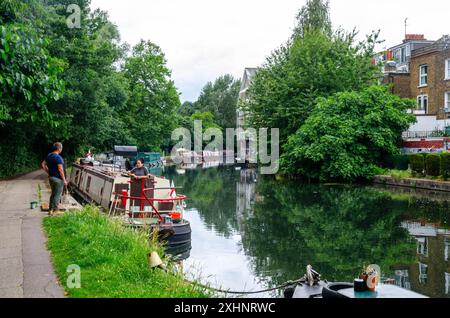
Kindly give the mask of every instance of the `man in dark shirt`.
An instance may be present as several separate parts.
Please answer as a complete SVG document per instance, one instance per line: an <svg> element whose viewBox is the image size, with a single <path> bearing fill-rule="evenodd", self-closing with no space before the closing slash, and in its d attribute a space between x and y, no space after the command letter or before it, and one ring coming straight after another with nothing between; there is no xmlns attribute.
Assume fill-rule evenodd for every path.
<svg viewBox="0 0 450 318"><path fill-rule="evenodd" d="M54 151L48 155L46 159L41 164L43 170L45 170L49 177L49 180L52 192L50 199L50 210L49 215L53 215L53 213L57 211L61 198L64 188L68 183L65 177L64 170L64 163L63 159L60 155L63 150L63 145L60 143L55 143L53 149Z"/></svg>

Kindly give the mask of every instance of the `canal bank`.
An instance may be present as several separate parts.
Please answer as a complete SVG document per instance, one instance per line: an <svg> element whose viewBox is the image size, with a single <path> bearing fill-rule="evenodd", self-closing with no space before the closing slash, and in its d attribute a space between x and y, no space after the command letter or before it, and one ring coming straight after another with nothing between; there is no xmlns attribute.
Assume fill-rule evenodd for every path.
<svg viewBox="0 0 450 318"><path fill-rule="evenodd" d="M425 179L407 178L397 178L390 176L374 176L374 184L379 184L393 186L404 187L434 191L439 191L446 192L450 194L450 182L441 181Z"/></svg>
<svg viewBox="0 0 450 318"><path fill-rule="evenodd" d="M70 281L74 283L73 288L66 287L66 291L69 297L76 298L202 298L214 296L211 293L198 286L186 282L181 275L176 275L157 269L150 268L148 256L150 252L156 252L161 256L169 271L179 271L177 264L164 257L164 248L159 244L149 240L148 233L143 231L136 231L124 226L121 222L113 220L93 206L87 206L78 212L69 212L62 216L45 219L44 226L49 239L48 245L51 250L57 274L61 281ZM79 270L79 276L74 276L74 269Z"/></svg>

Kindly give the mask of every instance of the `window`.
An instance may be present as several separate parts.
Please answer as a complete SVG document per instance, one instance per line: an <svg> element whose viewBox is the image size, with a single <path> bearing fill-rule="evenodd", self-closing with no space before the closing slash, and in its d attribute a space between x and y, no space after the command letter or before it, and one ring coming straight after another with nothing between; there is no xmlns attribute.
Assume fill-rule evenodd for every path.
<svg viewBox="0 0 450 318"><path fill-rule="evenodd" d="M426 86L428 83L428 66L426 65L421 65L420 68L419 72L420 76L419 82L419 86Z"/></svg>
<svg viewBox="0 0 450 318"><path fill-rule="evenodd" d="M427 113L428 107L428 95L419 95L417 98L417 102L418 110L426 111L424 112Z"/></svg>
<svg viewBox="0 0 450 318"><path fill-rule="evenodd" d="M450 294L450 275L449 273L445 273L445 294L448 295Z"/></svg>
<svg viewBox="0 0 450 318"><path fill-rule="evenodd" d="M88 177L86 189L86 192L89 193L91 184L91 179L93 178L89 177Z"/></svg>
<svg viewBox="0 0 450 318"><path fill-rule="evenodd" d="M424 256L428 256L428 239L424 237L425 238L417 238L417 254Z"/></svg>
<svg viewBox="0 0 450 318"><path fill-rule="evenodd" d="M419 263L419 283L421 284L425 284L427 283L428 273L428 265L421 263Z"/></svg>
<svg viewBox="0 0 450 318"><path fill-rule="evenodd" d="M396 285L402 288L408 289L409 290L411 289L411 285L409 279L409 274L408 270L397 270L396 272L395 270L395 275Z"/></svg>
<svg viewBox="0 0 450 318"><path fill-rule="evenodd" d="M450 59L447 59L445 62L445 79L449 79L450 81Z"/></svg>
<svg viewBox="0 0 450 318"><path fill-rule="evenodd" d="M397 49L394 51L395 61L400 64L402 64L406 62L407 58L407 49L406 47L402 47L398 49Z"/></svg>
<svg viewBox="0 0 450 318"><path fill-rule="evenodd" d="M446 112L450 112L450 92L446 92L445 95L445 102L444 107Z"/></svg>
<svg viewBox="0 0 450 318"><path fill-rule="evenodd" d="M444 255L445 261L449 261L450 259L449 260L450 243L450 238L448 237L446 237L444 241Z"/></svg>
<svg viewBox="0 0 450 318"><path fill-rule="evenodd" d="M404 47L402 48L401 49L401 62L404 63L406 62L406 48Z"/></svg>

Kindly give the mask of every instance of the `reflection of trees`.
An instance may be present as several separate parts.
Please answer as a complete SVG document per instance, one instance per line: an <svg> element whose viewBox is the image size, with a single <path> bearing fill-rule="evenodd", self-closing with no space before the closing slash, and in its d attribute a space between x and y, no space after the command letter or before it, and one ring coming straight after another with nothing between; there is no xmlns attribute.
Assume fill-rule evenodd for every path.
<svg viewBox="0 0 450 318"><path fill-rule="evenodd" d="M419 219L429 223L434 223L439 227L445 229L450 229L450 198L446 201L434 201L427 198L410 198L410 205L412 213L408 214L408 219Z"/></svg>
<svg viewBox="0 0 450 318"><path fill-rule="evenodd" d="M369 187L312 185L289 182L278 182L270 178L258 178L255 198L249 206L252 210L238 216L236 201L236 185L239 180L239 174L232 169L222 167L217 169L187 171L185 175L177 176L172 169L166 174L174 180L176 185L184 188L178 192L188 195L188 207L197 208L204 222L209 229L227 237L239 230L246 255L250 256L256 275L262 279L271 279L270 284L277 284L302 276L307 264L312 264L326 279L336 281L350 281L357 276L363 264L375 263L380 265L386 276L392 269L418 262L417 261L415 240L410 239L408 232L400 226L402 221L420 218L448 224L450 216L448 202L431 201L424 198L417 198L409 194L396 195L386 190Z"/></svg>
<svg viewBox="0 0 450 318"><path fill-rule="evenodd" d="M395 201L386 193L363 187L324 186L316 185L281 184L273 180L264 179L258 185L257 193L266 199L262 202L255 205L254 216L245 223L243 242L246 252L253 257L255 270L259 276L275 273L274 283L279 283L300 276L308 264L312 264L328 280L350 280L357 276L363 264L378 263L386 272L393 265L401 263L407 264L413 261L415 245L408 238L408 233L399 226L404 210L408 206L408 202Z"/></svg>
<svg viewBox="0 0 450 318"><path fill-rule="evenodd" d="M166 175L174 180L176 186L184 187L179 192L188 196L188 208L196 208L199 212L201 217L208 229L213 230L227 237L231 236L238 228L238 223L236 215L236 185L237 177L233 170L223 167L217 169L213 168L205 170L187 170L185 175L181 176L177 176L172 169L168 171Z"/></svg>

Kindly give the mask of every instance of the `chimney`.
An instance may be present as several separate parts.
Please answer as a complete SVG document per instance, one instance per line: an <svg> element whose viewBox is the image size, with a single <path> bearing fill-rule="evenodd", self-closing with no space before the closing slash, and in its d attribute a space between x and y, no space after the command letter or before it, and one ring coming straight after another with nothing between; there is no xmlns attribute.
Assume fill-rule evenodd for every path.
<svg viewBox="0 0 450 318"><path fill-rule="evenodd" d="M405 40L426 40L424 34L406 34L405 36Z"/></svg>

